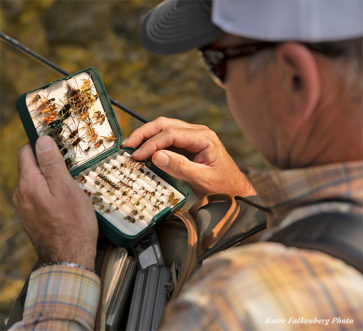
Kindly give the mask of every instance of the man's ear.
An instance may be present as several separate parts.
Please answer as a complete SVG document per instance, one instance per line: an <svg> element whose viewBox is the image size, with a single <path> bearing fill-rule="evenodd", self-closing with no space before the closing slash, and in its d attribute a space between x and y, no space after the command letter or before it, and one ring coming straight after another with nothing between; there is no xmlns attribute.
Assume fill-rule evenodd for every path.
<svg viewBox="0 0 363 331"><path fill-rule="evenodd" d="M294 102L301 119L308 119L313 113L319 102L321 92L320 75L316 61L311 51L302 44L291 42L281 44L277 51L277 56L278 60L285 70L284 70L287 75L287 82L288 86L285 86L289 91L294 99Z"/></svg>

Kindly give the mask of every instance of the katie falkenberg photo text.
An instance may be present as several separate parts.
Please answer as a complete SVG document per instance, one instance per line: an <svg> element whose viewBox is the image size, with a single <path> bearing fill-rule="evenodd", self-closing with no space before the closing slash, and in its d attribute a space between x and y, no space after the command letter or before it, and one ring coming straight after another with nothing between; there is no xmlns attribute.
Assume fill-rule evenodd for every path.
<svg viewBox="0 0 363 331"><path fill-rule="evenodd" d="M285 324L298 325L306 324L314 325L318 325L318 324L326 326L332 325L347 324L353 324L354 320L350 318L346 318L336 317L324 319L315 317L313 318L296 317L282 318L277 318L267 317L265 321L265 324L270 325L281 325Z"/></svg>

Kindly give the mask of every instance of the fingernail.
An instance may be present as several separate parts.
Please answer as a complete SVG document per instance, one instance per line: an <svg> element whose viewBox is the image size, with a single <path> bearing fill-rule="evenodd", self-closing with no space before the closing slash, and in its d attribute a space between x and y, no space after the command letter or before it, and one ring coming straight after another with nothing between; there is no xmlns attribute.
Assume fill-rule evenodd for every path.
<svg viewBox="0 0 363 331"><path fill-rule="evenodd" d="M154 164L157 166L162 167L166 167L169 163L170 159L168 155L166 153L162 152L158 152L153 159Z"/></svg>
<svg viewBox="0 0 363 331"><path fill-rule="evenodd" d="M36 147L37 151L42 153L47 152L56 148L56 146L53 140L48 136L42 136L40 137L39 137L36 143Z"/></svg>
<svg viewBox="0 0 363 331"><path fill-rule="evenodd" d="M128 138L124 140L122 144L124 146L127 144Z"/></svg>

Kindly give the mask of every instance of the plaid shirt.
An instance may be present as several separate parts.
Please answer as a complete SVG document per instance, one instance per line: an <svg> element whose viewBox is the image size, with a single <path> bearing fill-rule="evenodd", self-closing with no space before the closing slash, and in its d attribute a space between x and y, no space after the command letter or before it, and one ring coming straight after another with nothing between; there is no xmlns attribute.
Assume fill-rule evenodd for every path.
<svg viewBox="0 0 363 331"><path fill-rule="evenodd" d="M262 242L228 250L205 261L201 272L196 275L170 309L163 325L165 330L261 330L363 330L363 278L360 272L337 259L317 251L299 249L276 243ZM363 162L353 162L301 169L263 172L254 170L249 171L248 177L263 200L266 206L271 208L273 213L268 223L276 229L280 229L302 218L325 211L336 211L354 213L363 215Z"/></svg>
<svg viewBox="0 0 363 331"><path fill-rule="evenodd" d="M79 268L56 265L52 266L43 267L31 273L24 309L23 320L13 325L12 330L50 330L54 331L73 330L94 330L95 318L99 301L100 281L97 275L89 271Z"/></svg>
<svg viewBox="0 0 363 331"><path fill-rule="evenodd" d="M186 287L176 302L171 304L162 326L162 330L235 330L239 329L254 330L298 330L302 329L321 330L359 330L363 329L363 278L360 272L339 260L320 252L286 247L282 244L262 242L225 251L205 261L201 272L197 273ZM270 220L270 225L283 227L306 216L326 211L337 211L363 214L363 161L296 170L264 172L254 171L249 172L249 178L266 205L273 209L273 216ZM33 272L26 300L23 321L15 325L14 329L36 329L65 330L72 327L93 329L98 300L98 280L96 276L85 271L56 266L43 268Z"/></svg>

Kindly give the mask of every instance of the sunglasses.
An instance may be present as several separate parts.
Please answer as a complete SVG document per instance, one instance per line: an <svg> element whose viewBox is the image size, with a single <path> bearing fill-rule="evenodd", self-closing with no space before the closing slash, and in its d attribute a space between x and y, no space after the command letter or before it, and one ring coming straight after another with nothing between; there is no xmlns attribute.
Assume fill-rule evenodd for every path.
<svg viewBox="0 0 363 331"><path fill-rule="evenodd" d="M204 60L208 68L213 75L222 83L224 83L226 76L227 72L227 68L226 64L229 60L248 56L252 55L262 50L273 47L278 45L278 43L268 42L258 42L258 43L235 46L222 48L215 48L208 46L203 47L199 49Z"/></svg>
<svg viewBox="0 0 363 331"><path fill-rule="evenodd" d="M256 43L222 48L215 48L208 46L203 47L199 49L206 64L211 73L223 84L226 78L227 72L227 68L226 64L229 60L252 55L262 50L278 46L282 42L260 42ZM344 50L337 45L325 42L316 44L300 43L312 51L317 52L325 56L332 58L338 57L344 54Z"/></svg>

